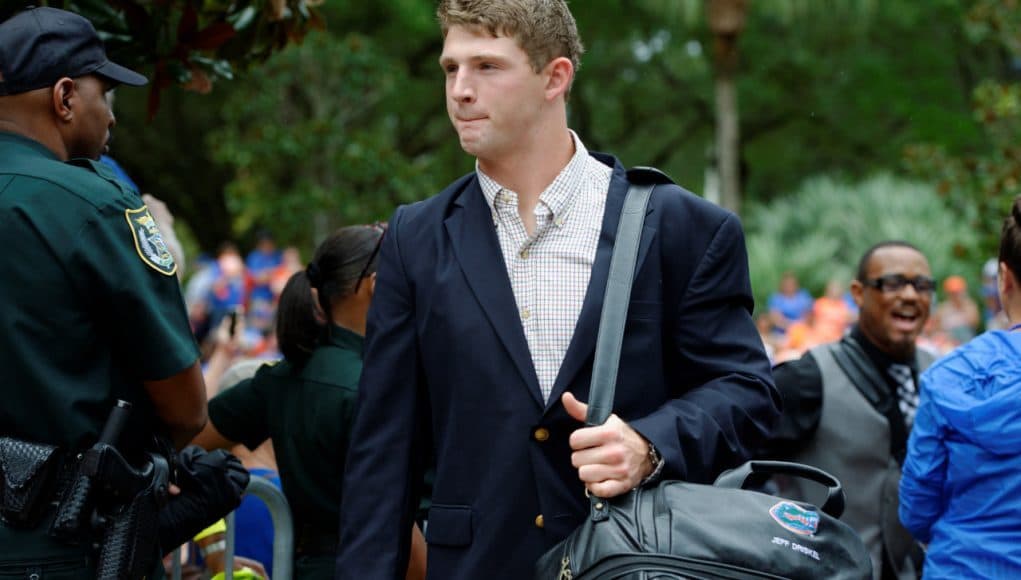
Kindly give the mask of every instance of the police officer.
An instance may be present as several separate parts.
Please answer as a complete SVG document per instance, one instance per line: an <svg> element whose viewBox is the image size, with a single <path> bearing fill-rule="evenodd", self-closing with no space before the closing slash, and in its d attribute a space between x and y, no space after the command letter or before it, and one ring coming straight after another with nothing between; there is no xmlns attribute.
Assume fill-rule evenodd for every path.
<svg viewBox="0 0 1021 580"><path fill-rule="evenodd" d="M66 543L49 535L54 508L64 492L68 463L97 440L108 414L119 398L133 403L132 415L117 445L127 458L137 457L156 431L168 437L180 449L201 429L206 420L204 386L198 360L198 349L190 331L171 256L150 213L134 191L97 160L106 149L115 120L104 94L117 85L143 86L147 79L108 60L97 32L85 18L66 11L42 7L20 12L0 25L0 299L0 466L3 470L0 498L0 578L94 578L94 557L88 542Z"/></svg>

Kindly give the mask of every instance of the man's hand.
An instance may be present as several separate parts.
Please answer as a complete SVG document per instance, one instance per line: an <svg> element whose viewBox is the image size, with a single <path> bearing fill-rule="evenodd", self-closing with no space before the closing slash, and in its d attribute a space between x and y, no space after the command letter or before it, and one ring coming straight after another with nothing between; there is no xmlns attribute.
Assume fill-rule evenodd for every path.
<svg viewBox="0 0 1021 580"><path fill-rule="evenodd" d="M585 484L590 493L600 498L611 498L625 493L638 486L654 469L649 455L650 443L616 415L612 414L602 426L580 428L571 434L569 441L572 450L572 465L578 469L579 477ZM577 400L569 391L562 396L562 402L569 416L584 423L588 405Z"/></svg>

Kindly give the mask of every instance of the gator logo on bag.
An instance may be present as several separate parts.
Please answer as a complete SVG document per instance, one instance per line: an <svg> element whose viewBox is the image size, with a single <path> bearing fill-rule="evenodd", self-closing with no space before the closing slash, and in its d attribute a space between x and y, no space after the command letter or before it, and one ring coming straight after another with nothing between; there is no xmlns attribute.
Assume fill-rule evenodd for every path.
<svg viewBox="0 0 1021 580"><path fill-rule="evenodd" d="M164 240L154 219L145 205L140 208L133 210L125 210L125 216L131 230L137 252L143 262L160 273L169 276L174 275L177 270L177 266Z"/></svg>
<svg viewBox="0 0 1021 580"><path fill-rule="evenodd" d="M813 510L804 508L798 505L788 501L781 501L770 508L769 513L778 524L789 531L802 535L813 535L817 530L820 519L819 513Z"/></svg>

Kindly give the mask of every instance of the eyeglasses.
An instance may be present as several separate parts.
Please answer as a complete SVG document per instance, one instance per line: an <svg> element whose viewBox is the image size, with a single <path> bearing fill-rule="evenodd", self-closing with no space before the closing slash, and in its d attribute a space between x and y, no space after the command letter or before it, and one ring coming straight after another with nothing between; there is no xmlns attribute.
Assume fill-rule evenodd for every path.
<svg viewBox="0 0 1021 580"><path fill-rule="evenodd" d="M388 224L385 222L376 222L369 226L381 230L382 234L380 235L361 272L359 275L354 288L354 293L357 293L360 286L361 280L365 278L371 265L375 260L380 250L383 239L387 230Z"/></svg>
<svg viewBox="0 0 1021 580"><path fill-rule="evenodd" d="M919 276L912 278L908 278L900 274L891 274L872 279L863 280L862 283L867 286L880 290L885 293L893 293L902 290L906 285L910 284L919 294L925 294L932 293L935 289L935 281L932 277Z"/></svg>

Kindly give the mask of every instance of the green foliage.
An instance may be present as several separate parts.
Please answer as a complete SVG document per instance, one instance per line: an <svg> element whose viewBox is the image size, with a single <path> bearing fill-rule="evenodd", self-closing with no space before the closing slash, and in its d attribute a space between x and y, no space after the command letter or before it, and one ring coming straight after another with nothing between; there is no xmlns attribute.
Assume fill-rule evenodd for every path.
<svg viewBox="0 0 1021 580"><path fill-rule="evenodd" d="M1008 214L1014 198L1021 194L1021 146L1018 139L1021 134L1021 83L1017 83L1018 64L1021 60L1021 8L1016 0L972 0L964 21L964 29L974 51L990 52L996 56L1000 66L987 73L986 78L978 82L971 94L974 120L981 126L985 139L982 147L962 153L949 152L945 146L932 143L913 144L905 148L904 163L909 172L927 179L935 184L949 208L978 233L981 239L980 250L983 255L996 255L1002 220Z"/></svg>
<svg viewBox="0 0 1021 580"><path fill-rule="evenodd" d="M757 305L762 306L777 287L782 273L789 270L796 273L802 285L816 296L821 295L827 282L835 278L846 284L853 278L862 254L875 243L888 240L903 240L918 246L928 258L934 277L940 279L952 274L964 275L977 288L981 262L969 258L977 253L978 235L948 210L931 185L877 174L857 184L824 176L808 180L794 193L772 202L749 208L746 225L751 277Z"/></svg>
<svg viewBox="0 0 1021 580"><path fill-rule="evenodd" d="M290 43L301 39L310 28L321 28L324 24L314 7L323 0L43 0L41 4L69 10L83 15L92 22L103 39L109 56L117 62L138 70L151 71L151 89L148 113L151 117L158 109L162 90L177 84L202 93L211 90L214 79L232 79L235 71L264 60ZM1 0L0 21L27 3L21 0Z"/></svg>
<svg viewBox="0 0 1021 580"><path fill-rule="evenodd" d="M403 64L386 55L373 40L354 33L342 38L313 32L302 45L283 51L239 84L225 104L225 124L208 136L207 143L215 158L234 168L236 177L227 188L227 199L238 234L259 224L273 229L283 239L310 247L337 226L386 218L397 204L415 201L435 192L440 184L432 180L424 164L399 154L396 111L386 106L401 91L399 82L405 73Z"/></svg>
<svg viewBox="0 0 1021 580"><path fill-rule="evenodd" d="M442 76L436 61L442 47L432 0L369 2L331 0L318 8L329 25L322 38L312 37L251 70L235 70L235 81L218 83L212 94L195 99L174 89L163 91L164 103L152 126L145 124L137 92L124 90L119 98L116 155L156 196L189 198L172 206L193 228L204 249L213 249L218 236L241 236L254 225L285 228L280 242L306 242L314 229L388 216L396 202L425 198L472 167L472 159L460 151L445 112ZM965 14L960 0L890 0L875 3L865 18L853 19L858 0L840 1L830 10L811 9L811 3L790 1L790 15L775 2L750 2L747 25L741 38L742 68L739 84L744 188L747 201L764 203L798 187L806 175L830 174L858 180L877 171L901 170L902 148L911 143L930 142L953 156L982 148L984 139L970 106L970 91L1000 63L987 50L971 51L961 24ZM571 4L587 49L569 103L569 122L592 150L615 152L626 165L656 165L693 191L701 191L714 133L712 41L702 15L690 22L701 7L676 0L575 0Z"/></svg>

